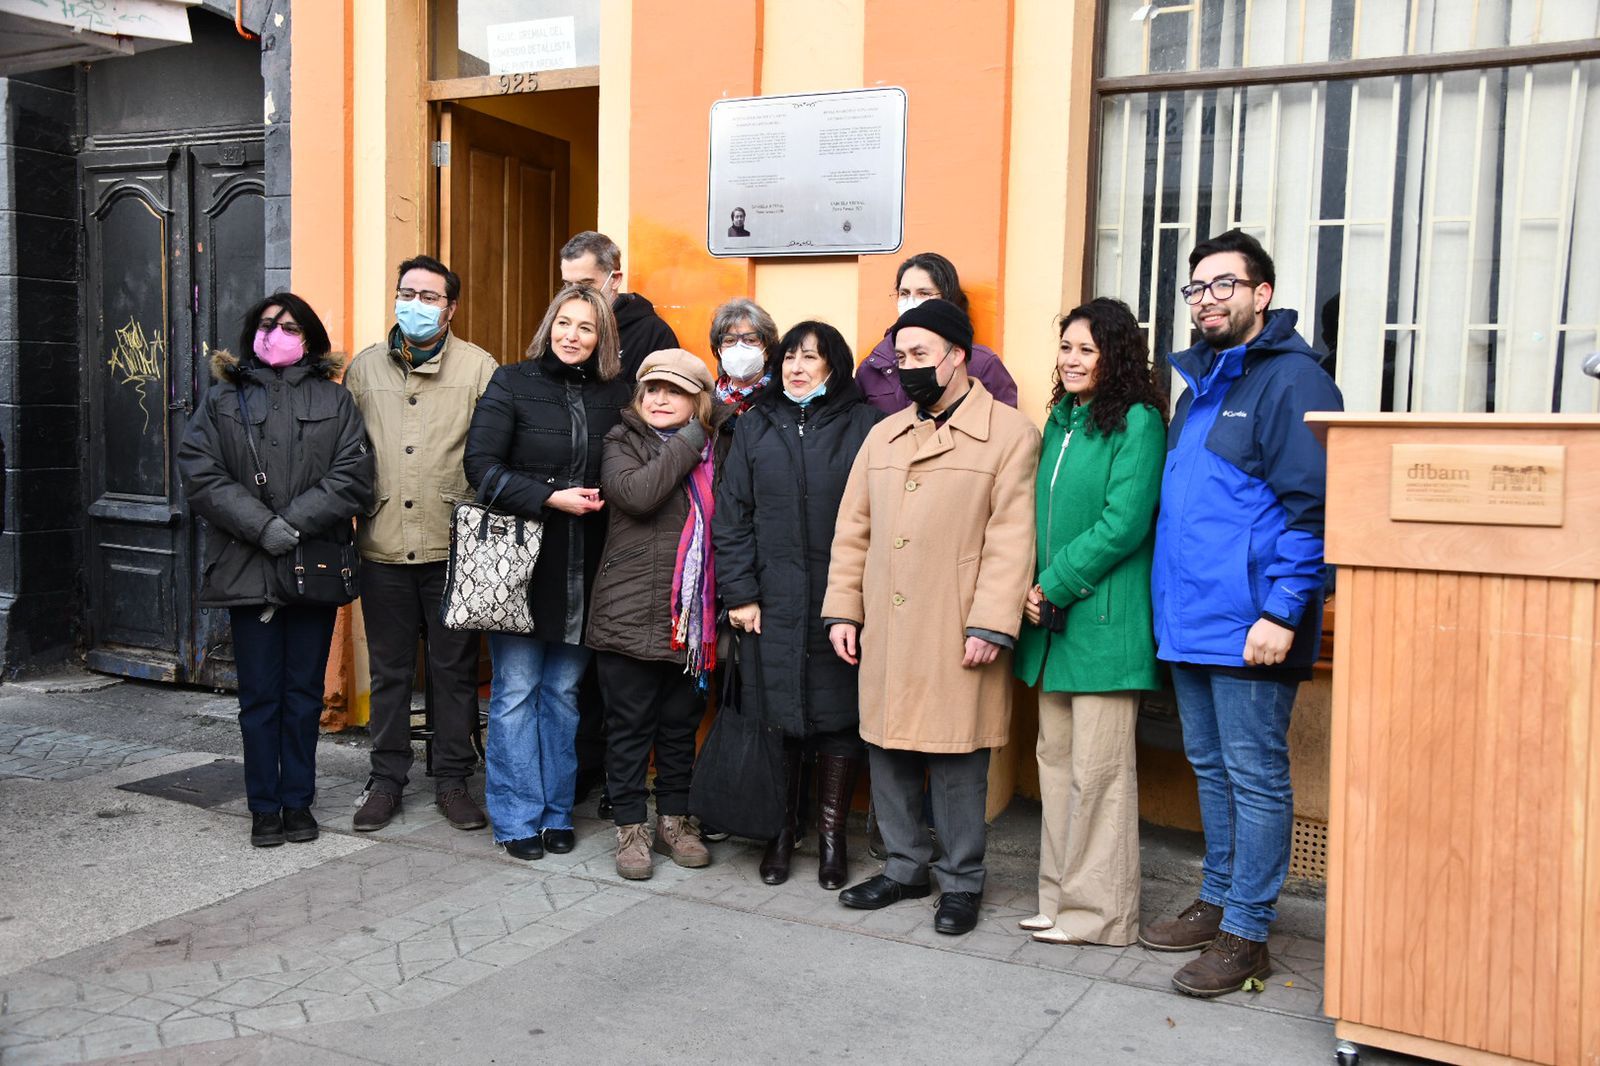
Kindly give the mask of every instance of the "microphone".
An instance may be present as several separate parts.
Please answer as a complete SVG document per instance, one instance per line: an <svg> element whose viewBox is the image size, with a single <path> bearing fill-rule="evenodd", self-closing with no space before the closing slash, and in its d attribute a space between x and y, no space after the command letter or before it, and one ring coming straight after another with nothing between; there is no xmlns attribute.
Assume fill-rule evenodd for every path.
<svg viewBox="0 0 1600 1066"><path fill-rule="evenodd" d="M1600 350L1589 354L1584 360L1581 367L1584 374L1596 378L1600 378Z"/></svg>

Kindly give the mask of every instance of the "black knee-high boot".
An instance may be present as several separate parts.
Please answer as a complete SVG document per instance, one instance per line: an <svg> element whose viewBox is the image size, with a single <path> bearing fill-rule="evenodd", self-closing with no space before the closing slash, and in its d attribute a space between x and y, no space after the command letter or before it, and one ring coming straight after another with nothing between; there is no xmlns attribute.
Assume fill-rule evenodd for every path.
<svg viewBox="0 0 1600 1066"><path fill-rule="evenodd" d="M785 748L785 794L786 800L785 823L778 836L770 841L759 867L759 872L763 882L774 885L783 883L789 878L792 854L797 843L800 798L802 784L801 765L802 750L800 744L788 744Z"/></svg>
<svg viewBox="0 0 1600 1066"><path fill-rule="evenodd" d="M818 754L817 790L819 803L818 824L820 859L818 873L819 884L825 889L834 890L842 887L848 879L848 865L846 843L847 820L860 766L860 760L838 755Z"/></svg>

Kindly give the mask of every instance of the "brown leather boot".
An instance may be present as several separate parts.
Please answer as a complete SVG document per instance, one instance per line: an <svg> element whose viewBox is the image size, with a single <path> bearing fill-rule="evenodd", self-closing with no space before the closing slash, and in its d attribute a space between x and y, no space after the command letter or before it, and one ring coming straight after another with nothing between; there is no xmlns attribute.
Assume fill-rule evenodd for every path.
<svg viewBox="0 0 1600 1066"><path fill-rule="evenodd" d="M819 754L817 761L818 823L819 855L818 882L823 889L834 890L842 888L848 879L846 832L850 806L861 761L838 755Z"/></svg>
<svg viewBox="0 0 1600 1066"><path fill-rule="evenodd" d="M1266 943L1247 940L1231 933L1220 932L1204 952L1179 970L1173 977L1174 986L1181 992L1193 996L1210 998L1240 990L1249 979L1266 979L1272 972Z"/></svg>
<svg viewBox="0 0 1600 1066"><path fill-rule="evenodd" d="M1197 899L1174 918L1150 923L1142 927L1139 934L1139 942L1152 951L1184 951L1202 949L1211 944L1218 934L1223 914L1223 908Z"/></svg>
<svg viewBox="0 0 1600 1066"><path fill-rule="evenodd" d="M774 885L785 883L790 875L792 854L797 844L800 801L800 795L803 784L801 772L801 748L796 744L787 744L785 748L785 823L778 836L769 842L759 867L759 873L764 883Z"/></svg>

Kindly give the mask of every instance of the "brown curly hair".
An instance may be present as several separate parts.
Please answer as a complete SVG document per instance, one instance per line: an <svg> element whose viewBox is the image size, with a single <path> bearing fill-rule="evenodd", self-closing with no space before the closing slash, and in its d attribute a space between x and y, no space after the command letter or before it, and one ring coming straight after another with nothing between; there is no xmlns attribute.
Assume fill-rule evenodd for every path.
<svg viewBox="0 0 1600 1066"><path fill-rule="evenodd" d="M1070 323L1081 320L1087 324L1099 353L1088 423L1091 430L1106 435L1125 430L1127 412L1136 405L1146 404L1152 407L1166 420L1166 397L1151 366L1145 335L1132 311L1123 301L1099 296L1069 311L1061 318L1059 335L1063 336ZM1052 392L1046 411L1069 397L1061 381L1058 365L1052 372Z"/></svg>

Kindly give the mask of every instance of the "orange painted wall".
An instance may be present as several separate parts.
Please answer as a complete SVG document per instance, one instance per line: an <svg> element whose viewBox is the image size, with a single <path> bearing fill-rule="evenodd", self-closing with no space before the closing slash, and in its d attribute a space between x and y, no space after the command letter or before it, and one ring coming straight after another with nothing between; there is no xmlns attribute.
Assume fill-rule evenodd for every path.
<svg viewBox="0 0 1600 1066"><path fill-rule="evenodd" d="M293 59L291 74L291 283L294 291L308 301L324 322L335 351L352 352L353 180L353 0L327 0L313 4L295 3L291 23Z"/></svg>
<svg viewBox="0 0 1600 1066"><path fill-rule="evenodd" d="M647 3L634 7L632 37L632 109L630 137L630 221L623 266L626 288L644 293L676 332L681 343L714 365L707 340L712 312L721 301L751 292L750 268L747 260L711 258L705 247L709 107L715 99L756 95L761 58L762 4L748 0L701 0L693 4Z"/></svg>
<svg viewBox="0 0 1600 1066"><path fill-rule="evenodd" d="M978 342L997 346L1003 283L1012 4L980 0L870 0L866 7L865 84L901 85L908 93L907 163L904 243L900 253L861 258L859 356L865 357L894 319L894 270L909 254L937 250L955 263L970 302Z"/></svg>

